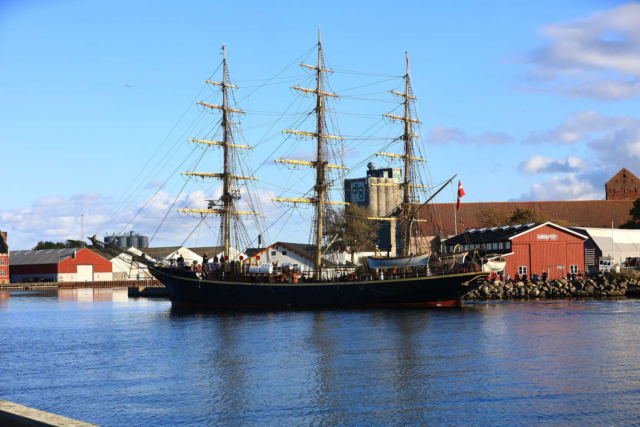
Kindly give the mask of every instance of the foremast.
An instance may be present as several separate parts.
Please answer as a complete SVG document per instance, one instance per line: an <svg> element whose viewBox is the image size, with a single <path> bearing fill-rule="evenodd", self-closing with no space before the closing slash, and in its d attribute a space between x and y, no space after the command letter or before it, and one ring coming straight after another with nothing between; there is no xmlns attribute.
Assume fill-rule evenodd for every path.
<svg viewBox="0 0 640 427"><path fill-rule="evenodd" d="M402 256L409 256L411 252L411 226L413 221L420 222L425 221L414 219L412 207L412 188L424 188L424 186L415 184L412 182L415 177L415 169L413 163L427 160L414 156L414 139L419 137L412 131L413 124L421 124L420 121L412 117L411 103L417 100L412 91L410 79L410 73L408 53L405 51L406 59L405 89L404 93L391 90L389 92L401 98L404 106L404 116L400 116L389 114L382 115L393 120L403 122L404 128L403 134L400 138L403 142L403 154L399 154L379 152L375 154L397 159L402 158L404 165L404 171L403 182L400 184L403 189L403 196L400 220L402 227ZM375 218L381 220L385 220L386 218ZM395 218L388 218L390 220L395 220Z"/></svg>
<svg viewBox="0 0 640 427"><path fill-rule="evenodd" d="M330 135L325 132L325 97L340 98L334 93L325 92L323 82L325 73L333 73L333 70L325 69L321 39L321 31L319 27L318 32L318 51L317 66L300 63L300 66L314 70L316 74L316 90L294 86L292 89L308 94L314 94L316 98L315 112L316 116L316 133L298 131L287 129L282 132L305 137L315 137L317 143L315 161L311 162L306 161L283 159L276 159L276 162L309 166L316 169L315 184L313 188L315 196L311 198L277 198L272 200L282 202L306 203L315 205L315 211L314 256L315 280L322 280L322 245L324 222L324 206L328 204L339 204L346 205L347 203L327 200L328 183L326 173L328 169L349 169L343 166L329 164L326 158L327 150L325 144L327 140L344 140L341 136Z"/></svg>
<svg viewBox="0 0 640 427"><path fill-rule="evenodd" d="M230 107L230 90L240 89L229 82L229 75L226 56L226 45L223 45L223 77L222 82L218 82L207 80L205 82L214 86L220 87L222 94L222 106L198 101L197 104L212 110L219 110L221 114L222 141L216 141L197 139L189 139L189 141L214 147L221 147L223 151L223 173L183 172L183 175L205 178L217 178L221 180L223 185L220 203L210 200L208 209L178 209L179 212L193 213L202 215L213 214L220 215L222 219L221 226L225 258L231 260L233 255L230 253L231 239L232 218L241 215L260 215L256 212L235 210L235 200L240 199L240 192L233 189L232 180L258 180L254 177L234 174L232 158L232 150L239 149L252 149L252 147L233 143L232 123L232 114L245 114L242 110Z"/></svg>

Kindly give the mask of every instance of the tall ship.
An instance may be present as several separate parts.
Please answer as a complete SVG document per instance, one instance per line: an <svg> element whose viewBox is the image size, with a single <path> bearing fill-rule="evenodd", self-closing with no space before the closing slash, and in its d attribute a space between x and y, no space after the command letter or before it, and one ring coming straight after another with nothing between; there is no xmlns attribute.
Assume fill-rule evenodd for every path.
<svg viewBox="0 0 640 427"><path fill-rule="evenodd" d="M217 93L219 104L201 101L198 105L220 115L219 126L209 139L192 138L188 141L208 149L220 150L221 170L201 172L196 170L183 172L184 177L219 180L221 190L219 197L209 200L205 209L181 208L180 213L198 218L217 218L219 225L218 243L223 255L192 266L180 259L168 261L132 254L134 261L147 264L150 273L167 287L173 306L225 308L344 307L419 307L460 305L464 295L482 285L496 264L487 254L473 250L450 255L441 255L419 242L422 208L454 179L419 193L427 187L419 182L425 160L416 153L417 134L415 130L421 123L415 115L414 104L417 100L411 86L408 54L402 90L388 91L399 101L396 109L383 115L385 119L402 125L402 133L375 155L401 162L403 169L393 182L381 179L374 185L392 187L395 195L393 213L385 215L350 208L347 201L333 199L331 190L349 171L347 166L330 162L344 159L343 137L334 133L328 124L335 124L335 120L327 116L336 110L331 103L340 98L328 85L328 77L332 72L325 59L319 30L316 65L299 64L315 81L315 87L292 86L291 90L313 99L315 105L309 115L313 120L312 132L288 128L281 131L287 136L312 141L314 147L312 160L272 159L282 167L307 168L314 176L314 184L303 197L273 197L272 203L308 207L310 233L307 248L314 267L306 270L296 266L263 261L250 246L261 240L265 225L260 223L262 213L246 184L257 181L248 159L252 147L244 143L239 125L243 112L235 101L235 91L239 88L230 77L227 65L226 47L223 46L222 77L219 81L206 81ZM336 219L343 222L360 221L393 225L398 247L386 251L374 248L356 264L336 265L327 261L327 256L340 240ZM92 242L102 250L124 252L115 243L105 244L94 237ZM422 202L419 194L427 194ZM281 229L286 223L277 223Z"/></svg>

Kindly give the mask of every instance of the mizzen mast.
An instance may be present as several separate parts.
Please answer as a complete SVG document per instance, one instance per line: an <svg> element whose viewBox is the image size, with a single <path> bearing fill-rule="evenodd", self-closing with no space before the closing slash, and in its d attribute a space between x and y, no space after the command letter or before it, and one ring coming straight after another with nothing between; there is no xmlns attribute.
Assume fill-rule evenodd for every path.
<svg viewBox="0 0 640 427"><path fill-rule="evenodd" d="M230 107L230 89L238 89L238 87L230 83L226 55L226 45L223 45L223 76L222 83L208 80L204 82L221 88L222 96L222 105L218 105L202 102L196 104L215 110L220 110L222 114L221 120L222 136L222 141L214 141L198 139L189 139L189 141L214 147L221 147L223 151L223 173L183 172L185 176L195 176L203 178L210 177L221 179L223 184L222 194L219 201L210 201L208 209L179 209L179 212L193 213L202 215L211 214L219 214L223 220L221 224L225 257L231 258L230 250L231 240L231 225L232 217L239 215L260 215L256 212L239 211L234 208L235 200L240 199L240 192L233 188L232 180L258 180L253 177L234 174L233 156L232 149L253 149L249 146L237 144L233 142L231 114L245 114L242 110Z"/></svg>
<svg viewBox="0 0 640 427"><path fill-rule="evenodd" d="M326 173L328 169L347 169L346 167L335 165L330 165L326 159L326 140L345 140L341 137L325 133L325 97L340 98L335 94L323 91L324 73L333 73L333 70L324 68L323 54L321 40L321 32L319 27L318 32L318 53L317 66L299 63L300 66L314 70L316 74L316 90L295 86L291 88L306 94L314 94L316 98L315 112L316 116L316 132L302 132L289 129L282 131L285 133L305 137L313 137L317 141L315 161L311 162L285 159L275 159L276 162L310 166L316 169L315 184L313 188L315 197L311 198L278 198L272 200L281 202L304 203L315 204L316 215L315 217L314 258L315 276L316 280L320 280L322 276L322 244L324 221L324 204L346 204L348 203L331 201L327 199L327 190L330 185L327 179Z"/></svg>

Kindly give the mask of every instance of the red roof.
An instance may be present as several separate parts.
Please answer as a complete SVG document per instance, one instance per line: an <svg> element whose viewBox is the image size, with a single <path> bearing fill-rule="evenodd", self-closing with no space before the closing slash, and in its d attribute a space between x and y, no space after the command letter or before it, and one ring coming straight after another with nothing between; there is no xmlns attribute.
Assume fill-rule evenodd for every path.
<svg viewBox="0 0 640 427"><path fill-rule="evenodd" d="M590 201L546 201L462 203L461 208L457 213L459 233L470 228L478 228L490 226L500 226L505 224L484 224L480 223L483 211L490 209L507 213L511 213L517 209L534 209L543 213L550 221L559 220L565 220L582 227L609 228L613 220L615 228L632 219L629 212L633 205L633 200L592 200ZM423 207L420 217L429 221L423 225L423 235L438 235L441 228L445 235L455 235L454 213L455 203L435 203Z"/></svg>

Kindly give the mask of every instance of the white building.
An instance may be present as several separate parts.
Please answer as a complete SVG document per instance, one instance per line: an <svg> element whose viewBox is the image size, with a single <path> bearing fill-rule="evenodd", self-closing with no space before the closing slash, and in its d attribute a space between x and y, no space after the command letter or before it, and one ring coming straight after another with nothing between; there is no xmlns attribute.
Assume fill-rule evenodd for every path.
<svg viewBox="0 0 640 427"><path fill-rule="evenodd" d="M588 237L585 243L585 268L597 266L600 257L613 257L615 263L622 264L628 258L633 258L640 257L640 230L600 228L574 227L569 227L570 229Z"/></svg>
<svg viewBox="0 0 640 427"><path fill-rule="evenodd" d="M253 248L247 249L248 261L251 265L255 265L267 263L278 263L278 265L291 264L297 264L302 272L306 272L312 274L315 269L314 246L306 244L283 242L277 242L265 248ZM344 252L329 252L323 256L323 279L331 279L346 273L353 272L355 266L350 262L351 254Z"/></svg>

